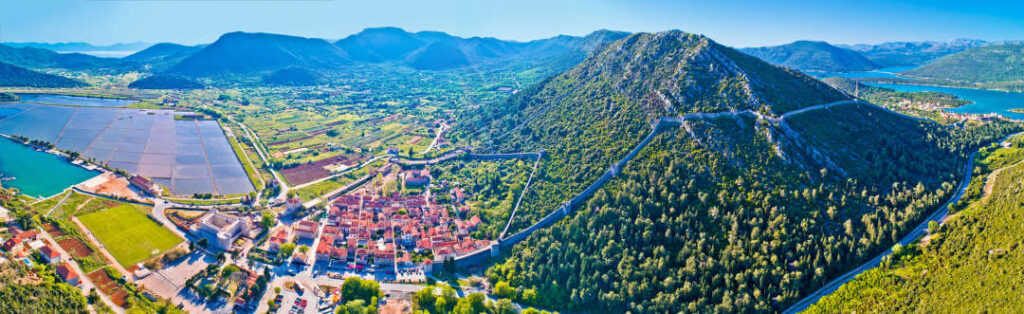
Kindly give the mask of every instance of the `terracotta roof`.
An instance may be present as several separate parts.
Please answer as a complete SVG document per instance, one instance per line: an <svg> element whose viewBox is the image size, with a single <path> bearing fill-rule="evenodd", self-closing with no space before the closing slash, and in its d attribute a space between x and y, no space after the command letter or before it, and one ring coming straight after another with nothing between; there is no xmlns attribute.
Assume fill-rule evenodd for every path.
<svg viewBox="0 0 1024 314"><path fill-rule="evenodd" d="M80 276L66 263L62 263L56 267L56 272L66 281L73 280L71 279L76 279Z"/></svg>
<svg viewBox="0 0 1024 314"><path fill-rule="evenodd" d="M60 253L54 249L48 244L46 245L45 245L39 250L42 255L51 260L60 256Z"/></svg>

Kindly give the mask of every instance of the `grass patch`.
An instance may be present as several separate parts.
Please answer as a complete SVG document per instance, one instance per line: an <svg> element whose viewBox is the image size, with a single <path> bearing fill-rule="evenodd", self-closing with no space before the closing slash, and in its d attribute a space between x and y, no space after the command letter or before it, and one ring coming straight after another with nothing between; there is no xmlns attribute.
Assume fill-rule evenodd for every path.
<svg viewBox="0 0 1024 314"><path fill-rule="evenodd" d="M233 150L240 162L248 176L253 186L259 189L263 186L261 179L257 171L250 162L246 162L248 156L243 149L240 144L235 137L231 136L226 136Z"/></svg>
<svg viewBox="0 0 1024 314"><path fill-rule="evenodd" d="M131 204L123 204L112 208L79 217L82 223L95 235L122 266L128 267L175 246L184 241L173 233L154 222L144 215Z"/></svg>

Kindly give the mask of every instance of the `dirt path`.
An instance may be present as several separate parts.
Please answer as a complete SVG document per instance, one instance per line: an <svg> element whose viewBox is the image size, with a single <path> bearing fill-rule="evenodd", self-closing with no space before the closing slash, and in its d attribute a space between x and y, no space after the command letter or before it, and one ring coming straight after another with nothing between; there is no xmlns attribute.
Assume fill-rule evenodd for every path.
<svg viewBox="0 0 1024 314"><path fill-rule="evenodd" d="M986 179L985 185L983 189L983 193L982 200L986 200L991 196L993 187L998 176L1003 170L1016 166L1024 161L1023 159L1012 164L998 169L989 174Z"/></svg>
<svg viewBox="0 0 1024 314"><path fill-rule="evenodd" d="M67 252L59 245L55 239L51 237L49 233L44 231L40 233L41 237L52 243L52 247L69 260L67 264L71 266L73 270L79 274L80 282L79 287L82 291L84 296L88 296L91 289L96 288L96 285L85 275L88 274L80 268L77 262L72 259L72 255ZM118 313L126 313L103 293L97 293L102 302L106 303L106 305Z"/></svg>
<svg viewBox="0 0 1024 314"><path fill-rule="evenodd" d="M63 203L75 192L70 192L72 193L69 193L59 202L49 210L45 216L45 217L49 217L53 212L55 209L63 205Z"/></svg>

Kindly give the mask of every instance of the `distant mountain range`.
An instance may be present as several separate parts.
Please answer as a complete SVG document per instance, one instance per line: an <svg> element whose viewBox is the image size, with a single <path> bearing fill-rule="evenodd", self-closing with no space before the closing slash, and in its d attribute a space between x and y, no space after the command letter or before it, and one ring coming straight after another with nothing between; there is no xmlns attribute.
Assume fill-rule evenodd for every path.
<svg viewBox="0 0 1024 314"><path fill-rule="evenodd" d="M923 65L949 55L972 48L996 44L976 39L957 39L949 42L924 41L920 42L890 42L879 44L834 45L818 41L798 41L785 45L749 48L742 48L741 51L758 57L771 63L801 70L812 71L842 72L863 71L891 67L910 67Z"/></svg>
<svg viewBox="0 0 1024 314"><path fill-rule="evenodd" d="M890 42L874 45L863 44L851 45L837 45L837 46L857 51L876 64L881 67L914 66L922 65L948 55L972 48L991 44L985 41L974 39L957 39L949 42L926 41L922 42Z"/></svg>
<svg viewBox="0 0 1024 314"><path fill-rule="evenodd" d="M836 72L869 71L880 67L859 53L853 50L837 47L821 41L797 41L786 45L740 49L744 52L773 64L801 70L813 71Z"/></svg>
<svg viewBox="0 0 1024 314"><path fill-rule="evenodd" d="M121 63L120 59L106 58L102 58L79 53L60 53L45 49L29 47L22 47L18 48L5 45L0 45L0 61L21 67L33 69L58 68L73 70L85 70L111 67Z"/></svg>
<svg viewBox="0 0 1024 314"><path fill-rule="evenodd" d="M629 33L603 30L594 32L584 37L560 36L526 42L507 41L488 37L479 37L463 38L440 32L427 31L412 33L392 27L370 28L340 40L334 43L356 61L371 63L397 62L421 70L439 70L463 67L516 58L543 60L581 52L585 54L601 43L625 37Z"/></svg>
<svg viewBox="0 0 1024 314"><path fill-rule="evenodd" d="M30 42L7 42L2 44L15 48L27 47L45 49L63 53L69 53L74 52L106 57L120 57L146 48L152 44L141 42L123 43L119 43L108 45L95 45L83 42L50 43Z"/></svg>
<svg viewBox="0 0 1024 314"><path fill-rule="evenodd" d="M63 87L78 87L88 85L82 82L59 76L37 72L9 64L0 62L0 86L29 87L48 87L52 88Z"/></svg>
<svg viewBox="0 0 1024 314"><path fill-rule="evenodd" d="M398 28L387 27L383 28L370 28L337 41L332 44L322 40L282 35L258 33L229 33L169 68L168 72L187 76L204 77L271 72L288 68L304 68L311 71L327 72L340 70L343 66L363 64L388 64L403 65L419 70L444 70L519 59L538 60L552 60L562 57L579 60L600 43L625 37L628 33L607 31L599 31L584 37L562 36L527 42L519 42L480 37L464 38L438 32L426 32L410 33Z"/></svg>
<svg viewBox="0 0 1024 314"><path fill-rule="evenodd" d="M601 30L582 37L564 35L524 42L503 40L489 37L460 37L433 31L410 32L394 27L369 28L336 41L275 34L234 32L225 34L210 45L187 46L171 43L158 43L122 58L106 58L77 53L60 53L56 51L115 49L141 49L146 43L134 43L97 46L84 43L16 43L0 44L0 61L28 69L61 69L118 73L133 71L170 74L188 78L213 78L213 82L225 78L243 78L247 81L289 85L320 82L334 73L341 73L351 66L374 64L409 67L418 70L446 70L477 66L505 66L515 63L527 63L544 68L551 74L563 71L582 61L590 52L604 43L624 38L629 33ZM800 70L836 72L864 71L893 66L916 66L968 49L994 45L981 40L960 39L949 42L893 42L874 45L834 45L818 41L799 41L784 45L739 49L743 52L774 64ZM172 82L171 86L181 86L181 80L155 76L155 82Z"/></svg>
<svg viewBox="0 0 1024 314"><path fill-rule="evenodd" d="M123 61L137 65L144 70L157 71L162 71L180 62L206 46L206 45L187 46L171 43L158 43L147 48L122 58Z"/></svg>
<svg viewBox="0 0 1024 314"><path fill-rule="evenodd" d="M385 27L367 29L332 43L321 39L276 34L235 32L225 34L209 45L186 46L172 43L158 43L122 58L106 58L77 53L61 53L40 47L65 50L115 48L138 48L142 44L128 44L104 47L78 43L57 44L19 43L15 46L0 44L0 61L28 69L62 69L108 73L121 73L133 71L167 74L172 76L151 76L136 86L159 88L166 83L168 89L194 85L179 78L207 78L218 79L244 78L251 83L252 79L274 85L290 85L323 81L327 74L344 72L347 67L374 64L409 67L418 70L446 70L481 65L506 66L515 62L545 67L547 73L557 73L578 63L592 50L603 43L625 37L629 33L603 30L597 31L586 36L560 36L525 42L511 41L482 37L463 38L440 32L426 31L411 33L399 28Z"/></svg>

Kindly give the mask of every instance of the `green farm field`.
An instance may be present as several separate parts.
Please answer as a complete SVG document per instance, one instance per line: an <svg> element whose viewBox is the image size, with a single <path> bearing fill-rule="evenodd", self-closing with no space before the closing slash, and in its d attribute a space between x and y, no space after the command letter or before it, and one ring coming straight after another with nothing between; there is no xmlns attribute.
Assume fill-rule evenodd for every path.
<svg viewBox="0 0 1024 314"><path fill-rule="evenodd" d="M146 259L153 255L174 247L183 241L178 236L149 219L131 204L124 204L104 210L79 217L80 221L97 237L122 266L129 267Z"/></svg>

